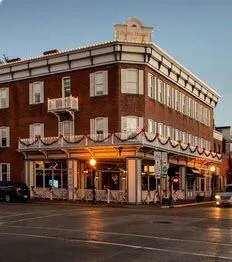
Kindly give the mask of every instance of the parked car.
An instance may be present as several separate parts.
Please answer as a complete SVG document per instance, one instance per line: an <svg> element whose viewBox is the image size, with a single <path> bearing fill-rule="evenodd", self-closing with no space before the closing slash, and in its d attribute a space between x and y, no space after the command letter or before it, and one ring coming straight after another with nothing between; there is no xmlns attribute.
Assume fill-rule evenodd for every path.
<svg viewBox="0 0 232 262"><path fill-rule="evenodd" d="M25 202L29 200L30 196L30 191L28 187L25 183L21 182L3 181L1 182L0 180L0 199L6 201L6 202L21 201Z"/></svg>
<svg viewBox="0 0 232 262"><path fill-rule="evenodd" d="M220 192L216 193L215 197L216 203L217 206L230 205L232 205L232 184L229 184L225 186L222 192Z"/></svg>

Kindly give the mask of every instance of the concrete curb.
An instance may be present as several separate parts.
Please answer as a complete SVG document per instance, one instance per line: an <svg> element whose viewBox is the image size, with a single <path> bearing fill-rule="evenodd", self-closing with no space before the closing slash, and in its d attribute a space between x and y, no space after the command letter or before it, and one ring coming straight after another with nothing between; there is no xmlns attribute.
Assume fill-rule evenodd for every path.
<svg viewBox="0 0 232 262"><path fill-rule="evenodd" d="M183 204L179 204L172 206L163 206L160 208L175 208L186 207L195 206L207 204L211 204L215 202L213 201L207 201L203 202L198 202Z"/></svg>
<svg viewBox="0 0 232 262"><path fill-rule="evenodd" d="M161 206L157 205L145 205L121 204L113 203L109 204L103 203L92 204L91 202L82 203L76 202L62 202L50 200L45 201L35 200L31 200L30 203L35 204L45 204L60 205L71 206L90 207L98 207L125 208L159 208L163 209L174 208L189 207L194 206L198 206L210 204L214 203L214 201L197 202L191 203L181 204L177 204L172 206L166 205Z"/></svg>

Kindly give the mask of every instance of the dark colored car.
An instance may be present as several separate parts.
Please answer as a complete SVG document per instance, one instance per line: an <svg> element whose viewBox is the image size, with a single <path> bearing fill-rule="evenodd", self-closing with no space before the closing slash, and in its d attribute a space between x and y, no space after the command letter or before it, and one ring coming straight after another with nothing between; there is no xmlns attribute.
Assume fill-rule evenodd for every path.
<svg viewBox="0 0 232 262"><path fill-rule="evenodd" d="M5 181L1 182L0 180L0 199L5 201L8 202L21 201L25 202L29 200L30 196L30 191L28 187L25 183L21 182Z"/></svg>

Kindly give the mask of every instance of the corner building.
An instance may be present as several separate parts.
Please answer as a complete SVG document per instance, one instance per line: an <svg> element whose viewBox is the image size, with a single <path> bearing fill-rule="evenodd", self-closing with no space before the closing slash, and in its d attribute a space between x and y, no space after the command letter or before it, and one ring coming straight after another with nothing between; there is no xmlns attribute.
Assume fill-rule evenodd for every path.
<svg viewBox="0 0 232 262"><path fill-rule="evenodd" d="M108 197L112 201L140 203L148 199L153 199L156 193L168 198L171 191L175 199L194 199L198 193L210 198L213 191L224 183L224 176L220 173L221 155L219 151L214 151L213 144L216 138L221 144L222 137L213 130L214 109L219 98L217 92L198 78L152 42L151 38L152 28L143 26L139 20L131 18L124 24L115 26L115 40L82 48L62 52L51 50L38 57L24 60L16 59L0 66L0 180L23 180L32 188L32 193L46 198L52 194L54 198L92 200L92 188L96 188L96 199L106 201ZM93 157L96 161L96 165L90 168L89 161ZM177 177L175 184L170 183L169 176ZM108 195L106 188L110 189Z"/></svg>

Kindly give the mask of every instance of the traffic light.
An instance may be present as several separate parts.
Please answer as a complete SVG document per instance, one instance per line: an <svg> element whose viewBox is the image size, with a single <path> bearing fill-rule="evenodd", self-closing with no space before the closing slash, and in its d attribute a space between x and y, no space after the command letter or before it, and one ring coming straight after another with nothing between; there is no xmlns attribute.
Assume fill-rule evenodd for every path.
<svg viewBox="0 0 232 262"><path fill-rule="evenodd" d="M179 182L179 178L176 176L174 177L173 178L173 183L178 183Z"/></svg>

